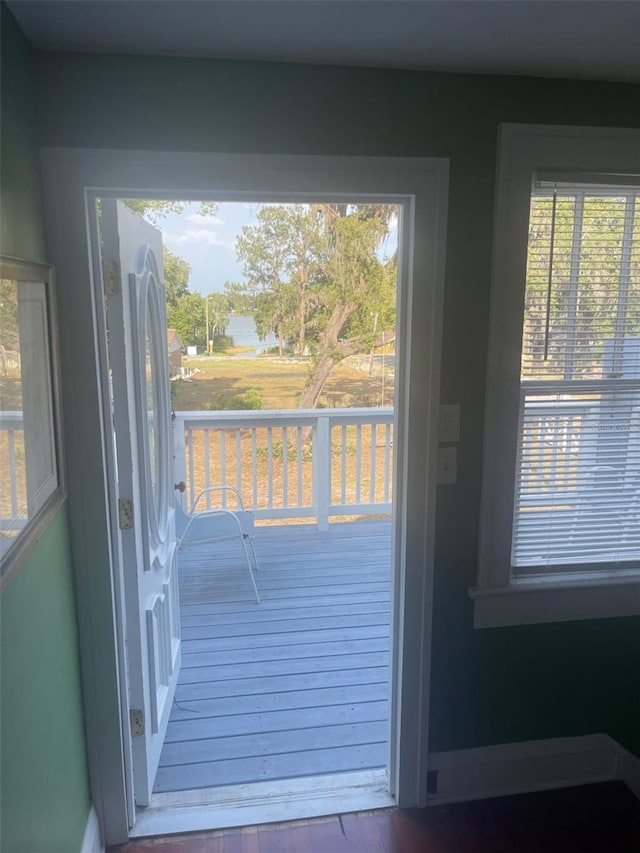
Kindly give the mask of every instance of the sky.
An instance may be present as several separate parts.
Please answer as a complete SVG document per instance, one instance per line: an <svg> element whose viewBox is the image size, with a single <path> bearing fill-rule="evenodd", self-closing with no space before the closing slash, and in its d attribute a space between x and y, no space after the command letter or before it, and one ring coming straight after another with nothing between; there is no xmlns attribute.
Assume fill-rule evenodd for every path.
<svg viewBox="0 0 640 853"><path fill-rule="evenodd" d="M217 216L201 215L198 202L186 203L182 212L178 214L170 214L156 224L162 231L164 244L175 254L184 259L192 266L189 288L204 295L223 290L225 281L243 281L242 265L236 260L235 241L244 225L255 224L261 204L248 202L219 202ZM397 219L393 219L389 235L380 254L388 256L393 253L397 240Z"/></svg>
<svg viewBox="0 0 640 853"><path fill-rule="evenodd" d="M254 224L259 207L257 203L227 203L218 203L218 216L204 216L199 213L199 203L187 203L181 214L170 214L158 223L162 231L164 244L175 254L186 260L191 266L190 289L206 295L216 291L223 292L224 281L243 281L242 266L236 259L235 240L243 225Z"/></svg>

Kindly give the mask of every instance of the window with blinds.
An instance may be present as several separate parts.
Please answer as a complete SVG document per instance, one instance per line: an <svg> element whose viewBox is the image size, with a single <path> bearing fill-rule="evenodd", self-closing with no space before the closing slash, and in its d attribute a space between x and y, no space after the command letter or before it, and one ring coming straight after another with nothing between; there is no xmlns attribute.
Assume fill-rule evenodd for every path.
<svg viewBox="0 0 640 853"><path fill-rule="evenodd" d="M531 196L521 366L519 429L511 561L513 575L603 567L602 563L632 565L640 562L640 186L537 180Z"/></svg>

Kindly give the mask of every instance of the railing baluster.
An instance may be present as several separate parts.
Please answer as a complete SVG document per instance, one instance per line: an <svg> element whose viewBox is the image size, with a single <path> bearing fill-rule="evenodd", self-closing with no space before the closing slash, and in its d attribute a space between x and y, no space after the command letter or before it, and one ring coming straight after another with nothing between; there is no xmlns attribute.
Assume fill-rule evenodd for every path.
<svg viewBox="0 0 640 853"><path fill-rule="evenodd" d="M298 426L297 429L297 501L300 508L303 504L303 428Z"/></svg>
<svg viewBox="0 0 640 853"><path fill-rule="evenodd" d="M189 429L187 432L187 441L189 464L189 499L188 506L193 507L193 502L196 496L195 487L194 461L193 438L193 430Z"/></svg>
<svg viewBox="0 0 640 853"><path fill-rule="evenodd" d="M347 425L343 423L341 430L341 503L346 505L347 499L347 430Z"/></svg>
<svg viewBox="0 0 640 853"><path fill-rule="evenodd" d="M210 430L206 429L203 432L204 458L204 488L208 488L211 484L210 467ZM211 494L207 492L206 499L206 505L207 509L211 509Z"/></svg>
<svg viewBox="0 0 640 853"><path fill-rule="evenodd" d="M390 475L391 449L392 424L388 423L385 426L385 437L384 460L384 489L383 500L385 503L389 501L390 497L390 484L391 480Z"/></svg>
<svg viewBox="0 0 640 853"><path fill-rule="evenodd" d="M186 464L185 447L185 425L183 420L174 414L172 422L173 426L172 432L173 434L173 482L177 484L181 481L186 482L186 472L187 468ZM184 508L188 511L189 507L186 503Z"/></svg>
<svg viewBox="0 0 640 853"><path fill-rule="evenodd" d="M282 488L283 498L282 503L284 508L288 506L288 447L287 428L286 426L282 428L282 463L283 467L282 476Z"/></svg>
<svg viewBox="0 0 640 853"><path fill-rule="evenodd" d="M331 463L330 452L329 417L323 416L317 418L313 439L313 490L318 530L323 531L328 530L328 523L330 503L330 473Z"/></svg>
<svg viewBox="0 0 640 853"><path fill-rule="evenodd" d="M355 500L356 504L361 503L361 471L362 433L362 426L359 422L356 427L356 473L355 477L356 479Z"/></svg>
<svg viewBox="0 0 640 853"><path fill-rule="evenodd" d="M371 445L370 450L370 503L376 503L376 424L372 423L370 426L370 441Z"/></svg>
<svg viewBox="0 0 640 853"><path fill-rule="evenodd" d="M561 433L562 424L559 418L555 418L553 422L554 427L552 435L553 439L552 448L549 471L550 471L549 478L553 477L553 481L549 480L548 487L551 489L555 489L559 483L557 483L556 479L562 477L562 472L557 468L558 454L559 447L558 446L559 437Z"/></svg>
<svg viewBox="0 0 640 853"><path fill-rule="evenodd" d="M272 432L272 427L267 427L267 480L268 488L267 505L270 509L273 505L273 455Z"/></svg>
<svg viewBox="0 0 640 853"><path fill-rule="evenodd" d="M226 464L226 432L224 428L219 431L220 464L220 485L227 485ZM226 491L221 491L221 503L223 508L226 508L227 504L227 498Z"/></svg>
<svg viewBox="0 0 640 853"><path fill-rule="evenodd" d="M258 492L257 469L257 428L252 426L251 433L252 459L252 486L253 500L252 505L254 509L258 507Z"/></svg>
<svg viewBox="0 0 640 853"><path fill-rule="evenodd" d="M236 489L242 496L242 436L240 428L236 428Z"/></svg>
<svg viewBox="0 0 640 853"><path fill-rule="evenodd" d="M333 484L333 431L331 417L327 416L328 432L328 444L327 469L327 524L333 500L332 498Z"/></svg>
<svg viewBox="0 0 640 853"><path fill-rule="evenodd" d="M554 424L554 418L545 420L544 429L539 449L539 457L540 485L542 490L548 490L547 475L547 467L546 463L547 455L547 447L553 442Z"/></svg>
<svg viewBox="0 0 640 853"><path fill-rule="evenodd" d="M15 450L15 431L11 429L8 432L8 445L10 465L11 487L11 501L12 515L17 518L18 514L17 478Z"/></svg>

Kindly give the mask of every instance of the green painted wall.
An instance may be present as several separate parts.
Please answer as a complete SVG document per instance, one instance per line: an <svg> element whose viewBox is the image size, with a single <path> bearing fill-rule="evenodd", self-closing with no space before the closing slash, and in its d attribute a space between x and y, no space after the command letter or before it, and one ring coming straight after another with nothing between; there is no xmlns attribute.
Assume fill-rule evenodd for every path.
<svg viewBox="0 0 640 853"><path fill-rule="evenodd" d="M42 205L42 198L36 141L35 114L33 104L32 51L3 2L0 7L1 64L1 135L0 184L2 192L2 203L0 207L0 249L2 253L40 262L47 262Z"/></svg>
<svg viewBox="0 0 640 853"><path fill-rule="evenodd" d="M70 853L80 850L89 808L89 800L79 679L78 652L66 513L64 508L56 517L20 571L3 594L1 631L2 649L2 832L0 848L4 853L54 853Z"/></svg>
<svg viewBox="0 0 640 853"><path fill-rule="evenodd" d="M71 853L80 849L89 808L89 800L80 691L76 622L66 506L61 509L0 598L1 663L0 706L1 716L0 849L4 853ZM0 243L3 253L43 262L46 256L32 98L31 51L4 4L0 8L2 68L1 176L2 196Z"/></svg>
<svg viewBox="0 0 640 853"><path fill-rule="evenodd" d="M640 92L630 85L373 70L141 57L94 56L50 53L40 55L37 64L38 119L41 145L260 153L445 156L451 159L451 173L443 352L442 400L463 405L458 485L440 490L437 520L431 728L431 749L442 750L529 739L605 731L634 751L640 752L640 623L636 618L476 631L472 626L472 606L465 590L475 581L478 528L496 140L500 121L637 127L640 123Z"/></svg>

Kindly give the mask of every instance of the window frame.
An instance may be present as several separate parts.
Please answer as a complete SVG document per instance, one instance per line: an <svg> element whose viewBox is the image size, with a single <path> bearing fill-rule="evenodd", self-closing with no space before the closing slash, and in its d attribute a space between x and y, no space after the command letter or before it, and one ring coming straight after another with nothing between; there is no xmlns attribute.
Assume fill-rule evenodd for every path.
<svg viewBox="0 0 640 853"><path fill-rule="evenodd" d="M490 627L640 614L640 568L613 569L604 564L601 570L554 572L545 576L513 577L511 571L511 545L518 445L521 354L531 191L534 174L554 172L618 175L640 174L640 130L623 129L503 124L499 133L489 335L478 572L477 584L468 591L474 602L474 627Z"/></svg>
<svg viewBox="0 0 640 853"><path fill-rule="evenodd" d="M52 434L51 438L53 474L55 478L55 486L39 508L26 522L12 544L0 560L0 592L4 591L11 580L15 576L35 545L40 539L66 497L65 467L62 443L62 426L58 334L53 266L0 254L0 278L15 280L17 284L24 283L43 284L45 292L48 362L43 366L50 397Z"/></svg>

